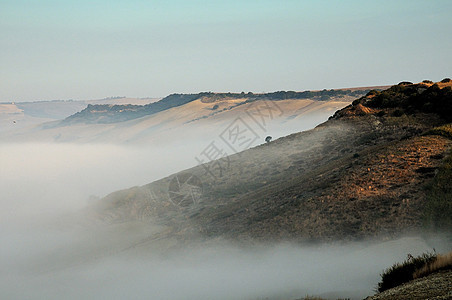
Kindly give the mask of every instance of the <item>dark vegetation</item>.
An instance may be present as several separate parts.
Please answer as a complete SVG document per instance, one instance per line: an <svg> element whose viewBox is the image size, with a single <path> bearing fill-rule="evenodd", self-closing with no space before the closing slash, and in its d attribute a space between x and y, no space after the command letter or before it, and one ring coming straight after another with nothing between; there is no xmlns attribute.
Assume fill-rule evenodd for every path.
<svg viewBox="0 0 452 300"><path fill-rule="evenodd" d="M436 259L437 255L433 253L425 253L417 257L415 257L408 255L407 259L402 263L396 263L391 267L385 270L381 276L381 280L378 284L378 292L382 292L389 289L410 281L414 279L414 273L422 268Z"/></svg>
<svg viewBox="0 0 452 300"><path fill-rule="evenodd" d="M381 92L377 91L370 91L367 96L356 101L354 105L360 103L371 108L392 108L396 109L395 115L399 116L404 113L411 114L420 112L427 113L436 113L448 122L452 122L452 89L449 87L441 88L436 84L429 87L422 84L415 84L401 83Z"/></svg>
<svg viewBox="0 0 452 300"><path fill-rule="evenodd" d="M324 101L328 100L332 97L346 97L344 96L358 97L362 96L370 90L324 90L320 91L305 91L301 92L289 91L280 91L269 93L255 94L251 92L247 93L222 93L204 92L196 94L173 94L166 97L159 101L145 105L106 105L102 104L96 105L90 105L85 109L69 117L62 121L62 125L80 122L89 123L112 123L125 121L142 117L147 115L151 115L171 108L180 106L189 103L198 99L206 103L215 102L230 99L244 99L243 104L259 100L271 100L276 101L290 99L312 99L320 101ZM218 109L218 105L214 105L212 110Z"/></svg>
<svg viewBox="0 0 452 300"><path fill-rule="evenodd" d="M406 260L401 263L396 263L391 267L385 270L381 276L381 280L378 284L378 292L383 292L387 290L401 285L416 279L428 276L434 273L452 270L452 251L444 255L433 253L423 253L422 255L415 257L409 254Z"/></svg>

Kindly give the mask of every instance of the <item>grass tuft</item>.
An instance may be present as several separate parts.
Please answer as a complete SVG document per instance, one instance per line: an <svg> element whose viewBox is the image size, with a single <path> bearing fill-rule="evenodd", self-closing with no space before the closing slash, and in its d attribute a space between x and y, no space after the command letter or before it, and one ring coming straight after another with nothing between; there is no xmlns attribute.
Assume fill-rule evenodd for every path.
<svg viewBox="0 0 452 300"><path fill-rule="evenodd" d="M413 275L414 279L424 277L436 272L444 270L452 270L452 252L447 253L449 254L441 255L437 255L436 259L433 261L427 264L423 267L415 272Z"/></svg>
<svg viewBox="0 0 452 300"><path fill-rule="evenodd" d="M436 254L430 253L425 253L420 256L414 257L408 254L408 258L402 263L396 263L391 267L385 270L381 276L381 282L378 283L378 292L382 292L389 289L410 281L414 279L414 273L432 262L437 258Z"/></svg>

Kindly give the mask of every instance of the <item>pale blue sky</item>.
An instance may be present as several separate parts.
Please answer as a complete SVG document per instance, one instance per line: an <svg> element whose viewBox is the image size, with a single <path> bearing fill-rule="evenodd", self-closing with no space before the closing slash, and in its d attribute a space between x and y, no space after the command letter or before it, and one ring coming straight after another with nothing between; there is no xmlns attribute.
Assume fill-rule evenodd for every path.
<svg viewBox="0 0 452 300"><path fill-rule="evenodd" d="M61 99L88 99L112 96L157 97L176 92L225 91L235 92L248 91L302 90L392 84L403 80L418 81L425 79L438 80L452 76L452 17L452 0L364 1L252 0L230 1L210 0L125 1L49 0L34 1L12 0L0 0L0 102L11 101Z"/></svg>

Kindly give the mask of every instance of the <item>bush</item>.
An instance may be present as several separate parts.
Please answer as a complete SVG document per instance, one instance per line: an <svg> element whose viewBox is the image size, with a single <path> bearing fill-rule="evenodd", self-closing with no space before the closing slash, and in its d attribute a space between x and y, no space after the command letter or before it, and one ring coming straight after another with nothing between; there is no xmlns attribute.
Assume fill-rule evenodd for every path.
<svg viewBox="0 0 452 300"><path fill-rule="evenodd" d="M443 78L445 79L441 80L441 83L447 83L452 81L450 78Z"/></svg>
<svg viewBox="0 0 452 300"><path fill-rule="evenodd" d="M395 117L400 117L404 114L402 110L398 109L397 109L391 114Z"/></svg>
<svg viewBox="0 0 452 300"><path fill-rule="evenodd" d="M389 289L410 281L414 279L414 273L422 268L436 259L436 254L429 253L425 253L420 256L415 257L408 255L407 259L401 264L397 263L388 269L385 270L383 274L381 274L381 282L378 283L378 292L382 292Z"/></svg>
<svg viewBox="0 0 452 300"><path fill-rule="evenodd" d="M361 103L361 99L357 99L353 101L352 104L354 106L355 106Z"/></svg>
<svg viewBox="0 0 452 300"><path fill-rule="evenodd" d="M424 80L421 82L429 84L433 84L433 81L429 80Z"/></svg>
<svg viewBox="0 0 452 300"><path fill-rule="evenodd" d="M414 83L406 81L403 81L398 84L399 85L411 85Z"/></svg>
<svg viewBox="0 0 452 300"><path fill-rule="evenodd" d="M380 94L381 92L377 90L372 90L368 92L367 95L368 96L370 96L375 95L373 96Z"/></svg>

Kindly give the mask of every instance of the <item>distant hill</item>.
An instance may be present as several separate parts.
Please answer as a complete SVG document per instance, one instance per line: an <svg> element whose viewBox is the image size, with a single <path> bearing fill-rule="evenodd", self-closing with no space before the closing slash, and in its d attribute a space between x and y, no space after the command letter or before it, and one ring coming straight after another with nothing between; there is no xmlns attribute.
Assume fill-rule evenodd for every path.
<svg viewBox="0 0 452 300"><path fill-rule="evenodd" d="M1 137L3 141L13 141L99 143L152 144L183 140L201 144L208 140L213 140L239 116L243 121L255 125L254 129L260 138L247 146L251 147L258 144L269 134L275 138L283 136L294 132L311 128L324 121L335 111L348 105L360 95L366 93L371 88L355 88L340 90L328 90L309 92L278 92L266 94L240 93L223 93L175 94L146 105L122 105L110 104L106 105L92 104L85 109L61 121L48 122L34 127L11 131ZM268 120L265 128L257 124L250 113L254 110L269 105L273 107L272 118ZM118 101L125 99L112 99Z"/></svg>
<svg viewBox="0 0 452 300"><path fill-rule="evenodd" d="M85 109L65 119L62 124L86 123L90 124L95 123L104 124L120 122L139 118L150 115L198 100L204 103L213 103L228 100L243 100L236 105L241 105L255 101L262 100L266 100L275 101L291 99L297 100L306 99L325 101L337 98L347 98L345 97L357 98L367 93L370 89L338 89L336 90L308 91L300 92L286 91L258 94L250 93L217 93L207 92L195 94L173 94L168 96L157 102L141 106L135 105L104 105L100 104L94 105L90 105Z"/></svg>
<svg viewBox="0 0 452 300"><path fill-rule="evenodd" d="M18 102L0 103L0 132L5 131L16 130L20 128L25 128L42 123L52 121L64 119L84 109L90 104L121 105L129 104L138 105L143 105L160 100L153 98L141 98L143 99L120 97L110 97L105 99L93 100L60 100L44 101Z"/></svg>
<svg viewBox="0 0 452 300"><path fill-rule="evenodd" d="M97 217L112 222L137 220L157 222L166 228L160 235L186 241L194 239L223 238L234 240L288 240L299 241L314 240L361 239L373 237L393 237L409 231L431 229L452 230L451 187L452 171L450 115L449 111L452 100L451 82L436 84L420 84L402 83L381 92L371 91L345 108L336 112L329 120L312 130L293 134L219 160L203 159L203 164L144 186L115 192L100 201L97 208ZM175 179L179 186L174 186Z"/></svg>

